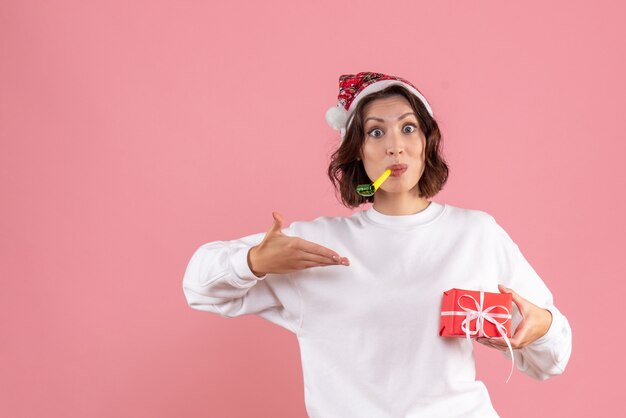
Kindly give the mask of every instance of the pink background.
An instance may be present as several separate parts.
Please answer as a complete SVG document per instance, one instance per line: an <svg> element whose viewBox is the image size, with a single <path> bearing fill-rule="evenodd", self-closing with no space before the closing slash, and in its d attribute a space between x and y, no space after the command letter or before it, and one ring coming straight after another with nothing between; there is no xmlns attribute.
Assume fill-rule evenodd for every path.
<svg viewBox="0 0 626 418"><path fill-rule="evenodd" d="M436 201L490 212L515 240L552 292L573 327L574 350L565 374L542 383L517 372L506 386L509 363L501 354L476 344L479 377L487 383L494 406L503 417L549 416L610 416L624 405L617 387L624 375L623 328L615 322L623 316L625 204L624 187L625 8L620 1L471 1L408 1L226 2L223 7L200 1L3 1L0 7L0 417L305 417L302 377L297 339L289 332L255 316L228 319L188 308L182 291L181 280L191 254L204 242L236 238L269 229L272 209L281 212L287 222L352 213L335 200L324 169L339 137L325 123L324 112L335 103L339 73L377 71L408 77L426 94L440 123L452 174Z"/></svg>

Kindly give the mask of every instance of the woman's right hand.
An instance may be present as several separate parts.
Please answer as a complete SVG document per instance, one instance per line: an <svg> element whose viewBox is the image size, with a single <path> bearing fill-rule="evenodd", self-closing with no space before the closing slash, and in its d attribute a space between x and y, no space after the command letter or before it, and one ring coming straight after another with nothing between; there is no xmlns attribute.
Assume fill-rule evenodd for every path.
<svg viewBox="0 0 626 418"><path fill-rule="evenodd" d="M272 212L275 221L268 231L260 244L251 248L248 253L248 263L251 270L257 277L262 277L268 273L287 273L312 267L342 264L348 266L350 262L346 257L342 257L334 251L317 244L298 237L288 236L282 233L283 217L277 212Z"/></svg>

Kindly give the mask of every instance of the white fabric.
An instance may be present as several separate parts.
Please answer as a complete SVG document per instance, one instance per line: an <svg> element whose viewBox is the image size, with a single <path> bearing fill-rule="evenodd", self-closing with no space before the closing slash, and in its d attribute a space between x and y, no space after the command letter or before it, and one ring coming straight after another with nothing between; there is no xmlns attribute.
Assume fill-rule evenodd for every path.
<svg viewBox="0 0 626 418"><path fill-rule="evenodd" d="M291 331L297 336L301 353L307 413L313 418L497 417L484 383L476 380L472 342L462 338L445 338L438 335L442 293L450 287L498 292L497 284L502 283L534 303L551 311L554 320L547 334L528 347L514 351L516 368L535 378L544 379L563 372L571 351L571 330L567 320L554 305L551 293L508 235L489 214L482 211L465 209L432 201L426 209L414 215L392 216L379 213L372 207L345 217L320 217L312 221L297 221L282 230L287 235L301 237L327 247L350 259L351 264L312 268L288 274L268 274L261 279L253 275L247 263L248 250L263 239L265 231L230 241L217 241L202 245L192 256L183 279L184 292L190 307L230 317L255 314ZM501 368L504 378L509 365L494 357L492 367ZM520 313L513 307L513 326L520 322Z"/></svg>
<svg viewBox="0 0 626 418"><path fill-rule="evenodd" d="M373 93L380 91L389 86L394 85L400 85L404 87L420 99L425 106L431 117L434 117L432 109L430 105L424 96L420 92L410 85L399 80L387 79L372 83L365 87L352 101L347 111L348 113L348 117L353 113L361 99Z"/></svg>

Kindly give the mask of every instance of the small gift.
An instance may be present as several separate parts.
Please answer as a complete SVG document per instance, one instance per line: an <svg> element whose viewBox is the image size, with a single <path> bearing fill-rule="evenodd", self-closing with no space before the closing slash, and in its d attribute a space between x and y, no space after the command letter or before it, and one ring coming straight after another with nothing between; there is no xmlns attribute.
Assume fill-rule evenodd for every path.
<svg viewBox="0 0 626 418"><path fill-rule="evenodd" d="M512 335L511 328L512 297L510 293L495 293L453 288L443 293L441 310L439 335L446 337L465 337L469 339L478 337L499 338L504 339L510 351L512 361L510 378L513 370L514 362L513 352L509 339Z"/></svg>
<svg viewBox="0 0 626 418"><path fill-rule="evenodd" d="M453 288L443 293L440 327L440 335L452 337L466 337L470 338L481 337L499 338L511 336L511 316L512 298L510 293L494 293L459 289Z"/></svg>

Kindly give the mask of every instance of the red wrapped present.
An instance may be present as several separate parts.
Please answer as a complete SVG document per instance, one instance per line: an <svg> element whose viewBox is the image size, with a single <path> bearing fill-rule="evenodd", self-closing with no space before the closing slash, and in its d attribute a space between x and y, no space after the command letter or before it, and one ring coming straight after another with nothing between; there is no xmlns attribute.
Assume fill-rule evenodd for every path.
<svg viewBox="0 0 626 418"><path fill-rule="evenodd" d="M506 342L511 356L511 369L507 383L512 375L514 368L514 361L513 350L509 340L512 335L511 330L512 295L508 293L495 293L458 289L454 288L444 292L443 296L440 320L440 336L473 338L478 337L501 338Z"/></svg>
<svg viewBox="0 0 626 418"><path fill-rule="evenodd" d="M510 293L496 293L459 289L453 288L443 293L440 322L440 336L473 338L478 337L502 338L511 336L511 319L512 297Z"/></svg>

